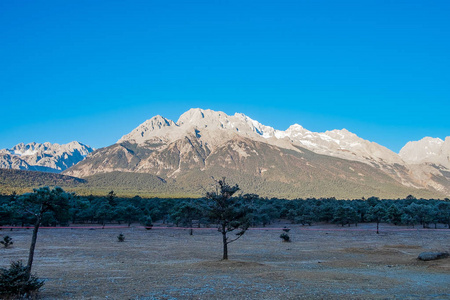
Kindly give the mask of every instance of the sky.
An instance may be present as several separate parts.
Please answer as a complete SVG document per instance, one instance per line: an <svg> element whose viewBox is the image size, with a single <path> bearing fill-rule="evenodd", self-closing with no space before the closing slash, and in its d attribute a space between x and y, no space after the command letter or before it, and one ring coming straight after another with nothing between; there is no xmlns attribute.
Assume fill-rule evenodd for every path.
<svg viewBox="0 0 450 300"><path fill-rule="evenodd" d="M109 146L146 120L158 114L175 121L181 114L191 108L220 110L228 114L240 112L266 125L283 131L295 123L315 132L345 128L363 138L377 143L397 152L409 141L418 140L426 136L444 138L450 135L450 1L344 1L326 0L264 1L222 0L188 1L146 0L46 1L22 0L18 1L0 1L0 148L10 148L19 143L40 142L65 143L76 140L96 148Z"/></svg>

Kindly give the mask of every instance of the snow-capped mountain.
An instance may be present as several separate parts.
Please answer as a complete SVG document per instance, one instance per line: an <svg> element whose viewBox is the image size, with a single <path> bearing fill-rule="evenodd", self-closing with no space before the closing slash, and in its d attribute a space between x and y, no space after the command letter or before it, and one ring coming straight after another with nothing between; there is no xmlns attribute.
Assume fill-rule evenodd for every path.
<svg viewBox="0 0 450 300"><path fill-rule="evenodd" d="M67 144L52 144L48 142L42 144L33 142L28 144L21 143L10 149L0 149L0 168L11 169L29 170L53 172L59 173L76 164L85 158L90 153L95 149L81 143L75 141Z"/></svg>
<svg viewBox="0 0 450 300"><path fill-rule="evenodd" d="M80 177L117 171L154 174L165 180L175 180L177 184L184 183L186 187L192 187L195 183L220 174L238 177L255 187L255 192L273 184L277 186L281 184L290 186L286 189L298 189L300 193L309 193L316 195L326 189L324 185L335 194L360 196L366 193L374 195L399 195L403 193L414 193L416 189L431 190L438 193L450 194L450 182L449 173L442 172L440 167L431 166L420 162L412 164L399 155L380 145L363 139L345 129L328 131L320 133L310 131L295 123L284 132L262 124L241 113L237 113L231 116L219 111L196 109L191 109L180 116L177 122L158 116L151 118L118 140L116 144L97 150L80 163L66 170L65 174Z"/></svg>
<svg viewBox="0 0 450 300"><path fill-rule="evenodd" d="M450 137L448 137L444 140L437 138L426 137L418 141L413 141L409 142L400 150L399 154L405 162L412 164L416 164L427 163L445 167L445 168L450 169Z"/></svg>
<svg viewBox="0 0 450 300"><path fill-rule="evenodd" d="M320 154L328 155L360 161L380 161L392 163L402 163L401 159L397 154L382 146L365 140L350 132L345 129L329 131L322 133L308 131L298 124L294 124L284 131L278 130L260 123L241 113L229 116L222 112L198 109L192 109L181 115L176 123L159 116L154 117L146 121L131 132L120 139L118 143L128 141L142 145L156 138L162 140L173 140L182 137L194 130L201 140L205 140L211 146L217 145L224 141L224 135L230 137L238 135L285 147L295 149L286 142L287 139L292 143Z"/></svg>
<svg viewBox="0 0 450 300"><path fill-rule="evenodd" d="M292 125L285 131L276 130L271 127L265 126L256 121L252 120L241 113L241 117L246 119L250 124L255 125L255 132L266 138L288 139L294 144L315 152L321 154L359 161L368 162L373 162L403 163L396 153L378 144L363 139L345 129L328 131L320 133L310 131L297 124Z"/></svg>

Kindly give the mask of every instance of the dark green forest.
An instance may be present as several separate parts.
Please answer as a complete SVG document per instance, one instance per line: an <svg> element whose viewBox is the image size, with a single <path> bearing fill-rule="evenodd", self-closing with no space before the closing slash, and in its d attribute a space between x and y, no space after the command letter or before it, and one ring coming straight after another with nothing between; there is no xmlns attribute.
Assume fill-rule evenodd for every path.
<svg viewBox="0 0 450 300"><path fill-rule="evenodd" d="M381 199L374 197L356 200L338 200L334 198L315 198L290 200L271 198L262 198L254 194L242 194L234 198L238 204L250 208L251 226L256 227L266 226L281 220L287 220L295 224L312 225L316 223L330 223L339 226L356 226L360 223L388 223L396 225L415 226L420 226L424 228L438 228L438 223L450 229L450 200L418 199L410 195L404 199ZM171 226L192 227L211 227L214 223L208 213L208 198L142 198L138 196L131 198L117 197L113 190L104 196L80 196L72 193L69 202L69 208L65 214L56 216L52 211L46 212L41 220L42 226L68 226L72 224L125 224L129 226L137 223L146 226L151 226L156 222ZM34 216L23 212L16 205L24 195L13 194L0 196L0 226L29 226L34 223Z"/></svg>

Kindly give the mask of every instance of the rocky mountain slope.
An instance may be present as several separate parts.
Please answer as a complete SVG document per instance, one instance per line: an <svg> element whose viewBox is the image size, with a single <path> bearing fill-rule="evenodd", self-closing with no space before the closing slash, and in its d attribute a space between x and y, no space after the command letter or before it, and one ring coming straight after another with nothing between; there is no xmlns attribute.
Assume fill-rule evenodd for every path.
<svg viewBox="0 0 450 300"><path fill-rule="evenodd" d="M61 172L83 160L86 156L94 150L90 147L81 143L75 141L67 144L52 144L47 142L42 144L33 142L28 144L21 143L10 149L0 149L0 168L5 169L31 170L36 171L41 171L57 173Z"/></svg>
<svg viewBox="0 0 450 300"><path fill-rule="evenodd" d="M245 192L254 192L268 196L284 194L300 197L316 196L357 197L374 195L382 197L405 197L404 193L419 195L450 195L450 174L445 166L438 166L421 163L411 164L403 160L401 156L378 144L367 141L344 129L317 133L309 131L295 123L284 132L264 125L242 114L237 113L231 117L224 113L210 110L192 109L181 115L177 123L158 115L144 122L131 132L123 137L115 144L98 150L88 155L86 159L65 171L64 174L79 177L84 177L113 172L127 172L153 174L169 184L174 184L190 190L196 189L201 190L211 181L210 176L228 176L246 188Z"/></svg>
<svg viewBox="0 0 450 300"><path fill-rule="evenodd" d="M426 137L419 141L415 141L409 142L400 150L399 154L402 159L406 162L410 164L420 164L424 163L428 164L432 164L443 167L450 170L450 136L443 140L436 138Z"/></svg>

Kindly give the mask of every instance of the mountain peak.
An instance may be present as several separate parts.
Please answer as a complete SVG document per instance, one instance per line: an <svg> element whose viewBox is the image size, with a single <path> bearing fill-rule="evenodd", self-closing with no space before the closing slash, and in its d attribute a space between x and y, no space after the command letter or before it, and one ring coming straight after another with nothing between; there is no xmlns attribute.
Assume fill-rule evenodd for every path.
<svg viewBox="0 0 450 300"><path fill-rule="evenodd" d="M430 163L444 166L450 169L450 137L446 137L445 141L439 138L425 137L418 141L410 141L400 150L399 154L405 162L414 164L425 163Z"/></svg>
<svg viewBox="0 0 450 300"><path fill-rule="evenodd" d="M33 142L26 144L20 143L10 149L4 149L0 150L0 168L14 169L31 170L53 172L60 172L84 159L87 155L93 151L92 148L76 141L74 141L69 143L60 145L61 144L46 142L41 144L39 143Z"/></svg>
<svg viewBox="0 0 450 300"><path fill-rule="evenodd" d="M277 133L275 129L269 126L264 125L257 121L249 117L242 113L235 113L234 117L248 126L251 131L264 138L269 138L273 137Z"/></svg>
<svg viewBox="0 0 450 300"><path fill-rule="evenodd" d="M305 128L304 127L296 123L292 125L287 129L297 130L301 130Z"/></svg>
<svg viewBox="0 0 450 300"><path fill-rule="evenodd" d="M212 125L219 122L224 121L229 122L228 115L223 112L219 111L215 111L208 109L193 108L182 114L176 123L180 126L188 124L203 125Z"/></svg>
<svg viewBox="0 0 450 300"><path fill-rule="evenodd" d="M331 135L335 138L340 139L355 138L359 138L357 135L351 132L344 128L342 129L335 129L330 131L326 131L327 135Z"/></svg>
<svg viewBox="0 0 450 300"><path fill-rule="evenodd" d="M284 132L289 133L303 133L310 132L302 126L296 123L288 127L288 129Z"/></svg>
<svg viewBox="0 0 450 300"><path fill-rule="evenodd" d="M298 180L311 179L313 183L318 179L309 175L320 169L333 177L332 182L343 182L355 184L355 188L376 182L392 182L409 187L431 187L439 191L450 191L445 174L440 172L438 167L426 165L408 165L399 155L380 145L361 138L346 129L317 132L309 131L298 124L294 124L284 131L277 130L269 126L264 125L242 113L236 113L230 116L223 112L207 109L193 108L182 114L176 123L158 115L144 122L118 142L127 141L131 143L118 143L98 150L86 160L65 172L75 176L86 176L98 173L106 173L114 171L148 173L167 178L200 178L210 172L220 170L230 174L247 174L256 178L286 182L299 175ZM450 138L444 143L439 139L425 138L422 143L433 145L445 144L450 150ZM445 148L440 148L440 152L445 152Z"/></svg>
<svg viewBox="0 0 450 300"><path fill-rule="evenodd" d="M128 134L119 139L118 143L125 141L133 141L140 144L155 136L159 134L167 128L177 126L173 121L165 118L159 115L156 115L150 119L145 121L132 131Z"/></svg>
<svg viewBox="0 0 450 300"><path fill-rule="evenodd" d="M121 138L119 142L128 141L143 145L146 141L156 138L160 140L173 141L188 136L194 136L202 142L213 148L238 135L263 141L270 144L292 149L293 145L300 146L316 153L364 162L369 164L378 163L391 163L404 164L401 156L382 146L359 137L345 128L332 130L324 132L312 132L297 124L293 124L286 131L277 130L269 126L264 125L242 113L236 113L230 116L223 112L209 109L192 108L181 115L176 123L158 115L146 121L131 132ZM434 145L439 148L444 142L440 139L427 138L423 139L422 143Z"/></svg>
<svg viewBox="0 0 450 300"><path fill-rule="evenodd" d="M441 145L445 142L443 140L439 138L435 138L427 136L418 141L421 142L425 142L431 144Z"/></svg>

